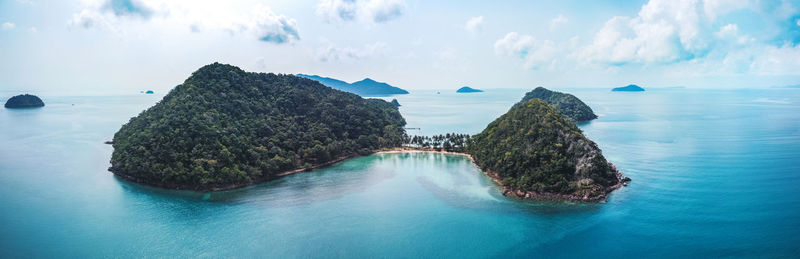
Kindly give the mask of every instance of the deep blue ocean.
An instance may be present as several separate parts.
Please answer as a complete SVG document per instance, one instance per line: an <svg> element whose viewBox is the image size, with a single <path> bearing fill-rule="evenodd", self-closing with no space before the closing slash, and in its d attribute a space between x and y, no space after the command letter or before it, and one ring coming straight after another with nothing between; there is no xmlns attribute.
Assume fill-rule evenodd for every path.
<svg viewBox="0 0 800 259"><path fill-rule="evenodd" d="M497 187L464 157L438 154L383 154L356 158L325 169L290 176L240 190L206 194L163 190L123 182L107 171L112 148L105 144L124 122L161 99L164 95L66 96L39 94L48 106L37 109L0 109L0 258L55 257L261 257L284 258L333 257L350 258L373 257L401 258L570 257L800 257L800 89L722 90L675 89L650 89L641 93L611 92L607 89L564 89L555 89L572 93L591 106L600 118L579 127L623 173L633 179L630 185L612 193L606 204L531 203L507 199L500 194ZM403 106L399 109L413 129L408 134L428 135L450 132L477 133L521 98L526 90L490 89L486 93L460 94L421 90L395 97ZM1 91L0 103L19 92Z"/></svg>

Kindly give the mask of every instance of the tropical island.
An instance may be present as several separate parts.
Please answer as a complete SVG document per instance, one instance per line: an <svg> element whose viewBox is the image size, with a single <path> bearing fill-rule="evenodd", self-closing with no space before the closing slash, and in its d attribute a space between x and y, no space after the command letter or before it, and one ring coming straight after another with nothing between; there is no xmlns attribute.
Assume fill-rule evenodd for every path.
<svg viewBox="0 0 800 259"><path fill-rule="evenodd" d="M45 106L44 102L38 97L34 95L27 94L18 95L14 96L7 100L4 106L6 108L26 108L41 107Z"/></svg>
<svg viewBox="0 0 800 259"><path fill-rule="evenodd" d="M473 93L484 92L483 90L477 89L472 88L467 86L465 86L460 88L455 92L460 93Z"/></svg>
<svg viewBox="0 0 800 259"><path fill-rule="evenodd" d="M617 87L612 89L612 91L623 91L630 92L645 91L645 89L639 86L634 84L632 84L622 87Z"/></svg>
<svg viewBox="0 0 800 259"><path fill-rule="evenodd" d="M368 78L353 83L349 83L337 79L313 75L298 74L295 76L306 78L317 81L326 86L342 91L353 93L362 96L384 96L398 94L408 94L409 92L400 88L382 82L378 82Z"/></svg>
<svg viewBox="0 0 800 259"><path fill-rule="evenodd" d="M518 106L523 104L532 99L540 99L553 106L559 110L564 115L576 122L580 122L592 120L598 117L591 108L578 98L571 94L552 91L542 87L538 87L533 90L525 94L521 101L514 106Z"/></svg>
<svg viewBox="0 0 800 259"><path fill-rule="evenodd" d="M471 155L477 165L493 179L504 188L504 194L532 200L564 200L592 202L605 200L607 194L622 185L623 178L613 165L608 163L595 143L584 136L572 120L563 115L554 107L539 99L532 99L515 106L506 113L488 125L485 130L471 138L467 146L467 153Z"/></svg>
<svg viewBox="0 0 800 259"><path fill-rule="evenodd" d="M522 199L537 200L595 202L605 200L607 194L628 181L603 156L596 144L584 136L571 119L543 100L531 97L514 106L477 135L451 134L432 136L407 136L403 127L406 123L398 110L394 99L392 103L377 99L364 99L356 95L327 87L316 81L291 75L246 72L234 66L216 63L200 68L159 102L125 124L114 136L110 171L122 179L164 188L205 192L234 189L325 166L353 157L381 152L445 152L467 156L502 188L505 195Z"/></svg>
<svg viewBox="0 0 800 259"><path fill-rule="evenodd" d="M369 154L383 148L400 146L403 141L405 120L390 102L374 99L364 99L356 95L325 87L316 81L289 75L258 73L249 73L233 66L215 63L203 67L196 71L182 84L171 91L160 101L123 125L114 136L110 171L123 179L157 187L205 192L238 188L340 161L350 157Z"/></svg>

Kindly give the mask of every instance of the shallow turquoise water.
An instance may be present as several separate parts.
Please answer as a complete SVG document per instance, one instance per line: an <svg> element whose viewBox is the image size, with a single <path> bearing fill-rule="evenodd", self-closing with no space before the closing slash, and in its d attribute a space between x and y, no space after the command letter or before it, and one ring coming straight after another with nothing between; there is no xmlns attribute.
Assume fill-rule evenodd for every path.
<svg viewBox="0 0 800 259"><path fill-rule="evenodd" d="M800 252L800 162L800 89L730 90L653 89L643 93L612 93L606 89L562 89L581 97L601 118L580 127L602 148L606 157L634 180L630 186L614 192L606 205L520 203L500 196L496 187L464 157L428 154L384 154L353 159L329 168L296 175L244 189L207 195L155 189L122 182L106 171L112 147L103 144L124 122L162 97L157 95L71 97L40 95L48 105L42 109L0 110L0 253L4 257L324 257L588 257L682 257L796 257ZM449 132L475 133L521 98L525 90L490 90L483 94L419 93L397 97L410 127L421 127L410 134L435 134ZM17 93L2 93L3 99Z"/></svg>

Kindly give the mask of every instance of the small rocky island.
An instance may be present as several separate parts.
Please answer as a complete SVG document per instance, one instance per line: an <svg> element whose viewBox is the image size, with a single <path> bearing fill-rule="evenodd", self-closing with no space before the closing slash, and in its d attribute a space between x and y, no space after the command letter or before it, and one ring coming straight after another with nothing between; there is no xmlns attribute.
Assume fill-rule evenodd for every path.
<svg viewBox="0 0 800 259"><path fill-rule="evenodd" d="M4 107L7 108L26 108L41 107L45 106L44 102L38 97L34 95L26 94L14 96L7 100Z"/></svg>
<svg viewBox="0 0 800 259"><path fill-rule="evenodd" d="M594 114L591 108L578 98L573 95L549 90L542 87L538 87L527 93L517 105L521 105L532 99L540 99L553 106L559 110L560 112L576 122L581 122L596 119L598 116Z"/></svg>
<svg viewBox="0 0 800 259"><path fill-rule="evenodd" d="M472 88L467 86L465 86L460 88L455 92L460 93L473 93L484 92L483 90L477 89Z"/></svg>
<svg viewBox="0 0 800 259"><path fill-rule="evenodd" d="M617 87L612 89L612 91L617 91L634 92L645 91L645 89L639 86L634 84L632 84L622 87Z"/></svg>
<svg viewBox="0 0 800 259"><path fill-rule="evenodd" d="M467 147L467 153L471 155L477 166L481 169L503 188L504 195L533 200L595 202L604 201L608 193L622 186L630 178L623 178L614 165L606 161L597 145L583 135L573 121L560 113L556 108L537 98L535 98L514 106L506 113L491 123L480 133L471 138Z"/></svg>
<svg viewBox="0 0 800 259"><path fill-rule="evenodd" d="M256 73L248 73L234 66L216 63L200 68L181 84L168 93L163 99L126 123L114 136L110 171L122 179L163 188L199 191L203 192L238 188L326 165L355 156L368 154L383 148L401 146L403 139L405 121L395 106L383 100L362 98L357 95L340 91L325 86L316 81L291 75Z"/></svg>

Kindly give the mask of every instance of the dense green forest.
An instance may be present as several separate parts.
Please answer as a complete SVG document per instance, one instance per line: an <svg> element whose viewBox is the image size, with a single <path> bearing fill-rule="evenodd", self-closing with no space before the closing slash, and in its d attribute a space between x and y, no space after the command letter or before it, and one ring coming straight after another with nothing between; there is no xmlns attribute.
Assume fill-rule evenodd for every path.
<svg viewBox="0 0 800 259"><path fill-rule="evenodd" d="M618 180L614 170L610 166L595 143L585 137L573 121L560 113L557 109L541 100L536 98L516 105L505 114L489 124L481 133L471 137L467 145L467 153L472 155L477 165L483 170L497 175L503 185L512 189L542 193L575 194L594 196L606 193L608 187L616 184Z"/></svg>
<svg viewBox="0 0 800 259"><path fill-rule="evenodd" d="M404 128L405 122L395 106L383 100L364 99L356 95L332 89L315 81L290 75L281 75L261 73L249 73L233 66L215 63L200 68L155 105L130 120L114 136L110 171L127 179L167 188L204 191L237 187L273 178L279 173L300 168L307 168L345 157L367 154L379 149L403 145L405 133Z"/></svg>
<svg viewBox="0 0 800 259"><path fill-rule="evenodd" d="M519 105L531 99L538 98L554 106L563 114L577 122L592 120L597 118L590 107L573 95L549 90L542 87L538 87L527 93L517 105Z"/></svg>

